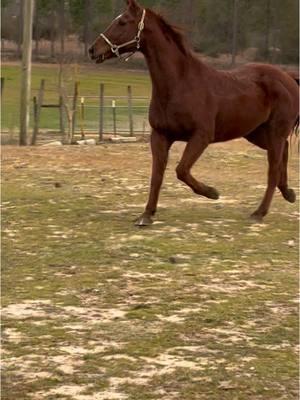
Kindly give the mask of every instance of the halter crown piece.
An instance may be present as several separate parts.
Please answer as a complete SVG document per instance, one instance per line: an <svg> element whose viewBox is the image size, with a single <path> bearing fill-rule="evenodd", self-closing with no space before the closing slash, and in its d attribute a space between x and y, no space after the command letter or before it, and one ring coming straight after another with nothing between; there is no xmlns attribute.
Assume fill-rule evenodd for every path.
<svg viewBox="0 0 300 400"><path fill-rule="evenodd" d="M125 59L125 61L129 61L128 60L136 51L140 49L140 40L141 34L144 28L144 23L145 19L146 11L147 10L143 9L142 16L140 21L138 25L138 29L137 34L134 38L133 40L123 43L119 45L113 44L102 32L100 35L106 42L110 47L112 53L113 53L120 59ZM129 56L125 57L126 58L120 56L119 49L120 49L134 43L136 43L136 50L132 52ZM104 59L104 55L102 55L103 60Z"/></svg>

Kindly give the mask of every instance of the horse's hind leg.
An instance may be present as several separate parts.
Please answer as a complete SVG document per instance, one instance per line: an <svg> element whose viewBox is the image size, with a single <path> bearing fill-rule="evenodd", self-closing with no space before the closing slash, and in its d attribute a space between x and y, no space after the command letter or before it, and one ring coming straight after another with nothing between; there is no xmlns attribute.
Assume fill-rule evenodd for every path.
<svg viewBox="0 0 300 400"><path fill-rule="evenodd" d="M296 200L296 195L293 189L288 187L288 177L287 170L288 166L289 144L286 139L280 170L281 170L280 174L280 178L279 182L278 187L283 196L285 200L289 201L290 203L294 203ZM247 137L245 137L248 141L265 150L267 150L268 146L267 127L263 125L254 131L250 133Z"/></svg>
<svg viewBox="0 0 300 400"><path fill-rule="evenodd" d="M253 219L261 220L267 213L271 204L272 199L276 188L279 184L281 177L281 168L286 139L283 137L273 135L276 132L272 132L273 134L271 137L268 137L268 147L267 145L269 167L268 174L268 183L266 191L263 199L260 205L256 211L252 215Z"/></svg>
<svg viewBox="0 0 300 400"><path fill-rule="evenodd" d="M289 188L288 185L288 181L287 170L288 164L289 144L286 140L282 159L281 168L281 173L280 180L278 186L278 187L281 192L284 199L293 204L296 200L296 195L293 189Z"/></svg>
<svg viewBox="0 0 300 400"><path fill-rule="evenodd" d="M218 199L219 195L216 189L208 186L198 181L191 175L190 171L192 167L208 145L208 142L204 138L199 135L194 134L187 144L182 157L176 169L176 173L179 180L180 180L189 186L196 194L204 196L211 199Z"/></svg>

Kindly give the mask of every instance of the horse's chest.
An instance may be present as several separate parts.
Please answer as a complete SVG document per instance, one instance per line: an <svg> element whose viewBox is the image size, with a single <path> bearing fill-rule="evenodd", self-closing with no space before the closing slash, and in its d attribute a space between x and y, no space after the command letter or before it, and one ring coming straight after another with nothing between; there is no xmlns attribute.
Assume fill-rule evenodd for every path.
<svg viewBox="0 0 300 400"><path fill-rule="evenodd" d="M183 105L185 104L179 104L175 101L176 102L171 102L171 101L165 104L161 104L152 102L150 106L149 117L149 121L152 128L158 131L171 133L175 135L182 134L188 134L194 130L195 124L195 120L191 109Z"/></svg>

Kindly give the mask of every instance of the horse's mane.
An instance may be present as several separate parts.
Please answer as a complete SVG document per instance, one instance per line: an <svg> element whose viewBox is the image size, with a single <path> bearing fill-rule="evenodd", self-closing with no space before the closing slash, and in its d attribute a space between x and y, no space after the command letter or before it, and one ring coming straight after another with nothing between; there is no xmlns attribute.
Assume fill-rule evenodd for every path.
<svg viewBox="0 0 300 400"><path fill-rule="evenodd" d="M165 18L165 17L160 14L157 13L152 10L147 10L147 12L148 12L155 16L164 34L168 39L173 41L178 47L181 52L186 55L187 54L191 52L191 50L186 38L184 35L184 29L176 25L169 23Z"/></svg>

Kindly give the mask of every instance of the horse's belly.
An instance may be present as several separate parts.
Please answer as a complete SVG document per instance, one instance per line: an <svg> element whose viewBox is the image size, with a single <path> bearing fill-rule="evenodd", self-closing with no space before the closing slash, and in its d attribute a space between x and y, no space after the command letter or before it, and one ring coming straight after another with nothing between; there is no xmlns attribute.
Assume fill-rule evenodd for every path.
<svg viewBox="0 0 300 400"><path fill-rule="evenodd" d="M233 107L225 106L222 111L222 112L217 115L215 129L215 141L225 141L234 139L245 136L269 119L270 109L259 102L255 104L244 104L242 108L240 103Z"/></svg>

